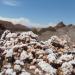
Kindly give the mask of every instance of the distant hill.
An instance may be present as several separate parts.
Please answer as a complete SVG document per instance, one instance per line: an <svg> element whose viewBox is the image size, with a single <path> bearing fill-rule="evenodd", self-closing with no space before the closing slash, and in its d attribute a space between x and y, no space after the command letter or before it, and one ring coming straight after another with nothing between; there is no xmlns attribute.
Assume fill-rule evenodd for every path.
<svg viewBox="0 0 75 75"><path fill-rule="evenodd" d="M1 35L4 31L8 29L9 30L13 32L17 32L20 31L18 32L27 31L32 31L37 34L39 35L39 39L42 40L46 40L50 38L50 36L55 35L59 36L66 35L70 37L72 41L74 41L75 43L75 25L71 24L67 25L62 22L60 22L57 24L55 24L57 25L53 27L51 26L44 28L34 28L36 27L30 28L24 25L18 24L14 25L13 23L6 21L4 21L0 20L0 37Z"/></svg>
<svg viewBox="0 0 75 75"><path fill-rule="evenodd" d="M31 29L26 26L19 24L14 24L10 22L6 21L4 21L0 20L0 29L5 28L3 29L7 29L13 31L26 31Z"/></svg>
<svg viewBox="0 0 75 75"><path fill-rule="evenodd" d="M14 24L10 22L6 21L0 20L0 37L2 33L6 30L10 30L12 32L25 31L30 31L31 29L24 25L18 24Z"/></svg>
<svg viewBox="0 0 75 75"><path fill-rule="evenodd" d="M66 35L70 37L71 39L71 41L75 42L75 25L72 24L66 25L62 22L60 22L55 26L52 28L56 30L52 31L53 30L47 30L44 32L42 32L39 38L41 39L39 40L45 40L49 39L52 35L56 35L60 37ZM49 26L47 29L50 28ZM41 28L40 32L42 30ZM43 29L43 31L44 31L44 30Z"/></svg>
<svg viewBox="0 0 75 75"><path fill-rule="evenodd" d="M58 23L54 28L56 29L66 27L66 26L62 21Z"/></svg>

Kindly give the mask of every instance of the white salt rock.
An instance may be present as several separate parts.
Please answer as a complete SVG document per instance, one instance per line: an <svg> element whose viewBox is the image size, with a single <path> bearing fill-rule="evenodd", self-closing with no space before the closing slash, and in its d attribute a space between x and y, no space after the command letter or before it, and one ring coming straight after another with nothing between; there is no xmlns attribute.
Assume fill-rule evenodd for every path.
<svg viewBox="0 0 75 75"><path fill-rule="evenodd" d="M5 41L7 42L3 45L6 47L11 46L12 45L12 41Z"/></svg>
<svg viewBox="0 0 75 75"><path fill-rule="evenodd" d="M29 54L28 52L28 57L31 59L33 59L33 56L31 52Z"/></svg>
<svg viewBox="0 0 75 75"><path fill-rule="evenodd" d="M21 68L23 69L20 71L25 72L26 71L25 68Z"/></svg>
<svg viewBox="0 0 75 75"><path fill-rule="evenodd" d="M30 63L33 64L38 60L34 59L32 59L34 60Z"/></svg>
<svg viewBox="0 0 75 75"><path fill-rule="evenodd" d="M22 44L18 46L21 48L25 46L29 46L26 44Z"/></svg>
<svg viewBox="0 0 75 75"><path fill-rule="evenodd" d="M52 36L51 38L46 41L45 42L46 45L51 45L51 42L55 41L53 40L58 40L59 42L59 38L56 36Z"/></svg>
<svg viewBox="0 0 75 75"><path fill-rule="evenodd" d="M45 45L45 42L44 41L40 41L41 44Z"/></svg>
<svg viewBox="0 0 75 75"><path fill-rule="evenodd" d="M42 50L39 50L35 53L38 54L44 54L46 52Z"/></svg>
<svg viewBox="0 0 75 75"><path fill-rule="evenodd" d="M37 42L36 39L30 39L30 44L31 42L36 43Z"/></svg>
<svg viewBox="0 0 75 75"><path fill-rule="evenodd" d="M38 42L30 41L30 45L33 45L37 43Z"/></svg>
<svg viewBox="0 0 75 75"><path fill-rule="evenodd" d="M74 59L73 58L72 54L69 55L65 54L63 55L58 59L62 61L64 61L62 60L67 61Z"/></svg>
<svg viewBox="0 0 75 75"><path fill-rule="evenodd" d="M48 54L53 53L53 49L49 48L51 49L46 49L45 52L48 53Z"/></svg>
<svg viewBox="0 0 75 75"><path fill-rule="evenodd" d="M21 60L20 65L22 65L23 67L24 63L23 60L22 62Z"/></svg>
<svg viewBox="0 0 75 75"><path fill-rule="evenodd" d="M4 31L4 32L1 37L1 39L4 39L8 33L12 33L8 30Z"/></svg>
<svg viewBox="0 0 75 75"><path fill-rule="evenodd" d="M42 58L43 56L43 54L40 54L38 58Z"/></svg>
<svg viewBox="0 0 75 75"><path fill-rule="evenodd" d="M56 40L60 41L60 39L56 36L52 36L51 39L51 41Z"/></svg>
<svg viewBox="0 0 75 75"><path fill-rule="evenodd" d="M12 75L16 75L16 72L13 72Z"/></svg>
<svg viewBox="0 0 75 75"><path fill-rule="evenodd" d="M46 44L50 45L52 40L50 39L49 38L47 42L46 40Z"/></svg>
<svg viewBox="0 0 75 75"><path fill-rule="evenodd" d="M26 51L23 50L20 56L20 60L23 60L29 57Z"/></svg>
<svg viewBox="0 0 75 75"><path fill-rule="evenodd" d="M24 39L29 38L29 36L21 34L19 37L20 40L26 40Z"/></svg>
<svg viewBox="0 0 75 75"><path fill-rule="evenodd" d="M11 64L9 63L5 65L4 64L4 68L11 68Z"/></svg>
<svg viewBox="0 0 75 75"><path fill-rule="evenodd" d="M68 42L65 40L61 40L60 43L62 45L64 45Z"/></svg>
<svg viewBox="0 0 75 75"><path fill-rule="evenodd" d="M36 69L36 66L32 65L28 68L31 69Z"/></svg>
<svg viewBox="0 0 75 75"><path fill-rule="evenodd" d="M17 60L13 63L17 64L20 64L20 60Z"/></svg>
<svg viewBox="0 0 75 75"><path fill-rule="evenodd" d="M0 72L0 75L3 75L4 72L2 72L4 71Z"/></svg>
<svg viewBox="0 0 75 75"><path fill-rule="evenodd" d="M17 38L17 33L12 33L11 37L13 38Z"/></svg>
<svg viewBox="0 0 75 75"><path fill-rule="evenodd" d="M36 60L38 63L44 60L42 59L36 59Z"/></svg>
<svg viewBox="0 0 75 75"><path fill-rule="evenodd" d="M12 38L16 38L17 37L17 33L8 33L6 36L7 39Z"/></svg>
<svg viewBox="0 0 75 75"><path fill-rule="evenodd" d="M36 46L41 46L40 42L35 43L38 45Z"/></svg>
<svg viewBox="0 0 75 75"><path fill-rule="evenodd" d="M12 75L13 71L13 69L7 69L5 73L7 75Z"/></svg>
<svg viewBox="0 0 75 75"><path fill-rule="evenodd" d="M17 64L24 65L23 61L19 60L17 60L13 63Z"/></svg>
<svg viewBox="0 0 75 75"><path fill-rule="evenodd" d="M24 47L25 46L27 45L25 44L16 44L16 45L12 47L15 52L16 49L20 50L18 49L22 50L20 48Z"/></svg>
<svg viewBox="0 0 75 75"><path fill-rule="evenodd" d="M75 65L75 59L70 61L69 62L69 63Z"/></svg>
<svg viewBox="0 0 75 75"><path fill-rule="evenodd" d="M13 46L13 50L16 49L21 48L25 46L27 46L27 44L21 44L19 45L20 44Z"/></svg>
<svg viewBox="0 0 75 75"><path fill-rule="evenodd" d="M29 30L28 35L32 35L31 36L36 38L37 37L39 36L35 34L31 31L30 32Z"/></svg>
<svg viewBox="0 0 75 75"><path fill-rule="evenodd" d="M63 75L71 75L72 70L73 72L73 67L70 63L66 62L62 64L61 69L63 73Z"/></svg>
<svg viewBox="0 0 75 75"><path fill-rule="evenodd" d="M51 75L48 73L44 74L47 75Z"/></svg>
<svg viewBox="0 0 75 75"><path fill-rule="evenodd" d="M14 38L9 38L11 39L9 40L14 42L15 41Z"/></svg>
<svg viewBox="0 0 75 75"><path fill-rule="evenodd" d="M37 68L36 68L34 73L37 74L42 75L42 72Z"/></svg>
<svg viewBox="0 0 75 75"><path fill-rule="evenodd" d="M20 45L16 45L12 47L14 48L12 49L15 49L19 48Z"/></svg>
<svg viewBox="0 0 75 75"><path fill-rule="evenodd" d="M13 41L16 43L18 43L18 38L17 38Z"/></svg>
<svg viewBox="0 0 75 75"><path fill-rule="evenodd" d="M13 49L9 49L6 51L6 55L4 56L8 57L12 57L13 53Z"/></svg>
<svg viewBox="0 0 75 75"><path fill-rule="evenodd" d="M58 59L55 61L57 64L62 64L63 61Z"/></svg>
<svg viewBox="0 0 75 75"><path fill-rule="evenodd" d="M7 40L9 38L11 38L12 33L8 33L6 36Z"/></svg>
<svg viewBox="0 0 75 75"><path fill-rule="evenodd" d="M21 66L19 65L14 65L14 70L22 71L21 70Z"/></svg>
<svg viewBox="0 0 75 75"><path fill-rule="evenodd" d="M30 37L26 37L25 39L27 40L24 41L28 42L29 41L30 43Z"/></svg>
<svg viewBox="0 0 75 75"><path fill-rule="evenodd" d="M23 72L19 75L31 75L31 74L27 72Z"/></svg>
<svg viewBox="0 0 75 75"><path fill-rule="evenodd" d="M30 35L29 37L28 32L23 32L19 35L19 39L24 40L26 40L24 39L28 40L30 39Z"/></svg>
<svg viewBox="0 0 75 75"><path fill-rule="evenodd" d="M51 75L56 75L56 69L55 69L50 65L44 61L42 61L38 63L39 67L44 71L50 74Z"/></svg>
<svg viewBox="0 0 75 75"><path fill-rule="evenodd" d="M50 62L54 62L56 60L56 56L53 52L51 55L50 53L47 57L47 58L49 61Z"/></svg>

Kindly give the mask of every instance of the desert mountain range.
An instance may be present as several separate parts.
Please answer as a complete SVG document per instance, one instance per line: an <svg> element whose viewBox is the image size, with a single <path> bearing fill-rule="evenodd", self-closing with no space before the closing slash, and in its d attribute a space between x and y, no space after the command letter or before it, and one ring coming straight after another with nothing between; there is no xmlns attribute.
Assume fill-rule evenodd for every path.
<svg viewBox="0 0 75 75"><path fill-rule="evenodd" d="M37 34L39 35L40 40L46 40L50 38L50 36L55 35L60 36L60 37L65 35L67 38L69 37L71 38L72 39L70 40L75 42L75 25L71 24L67 25L62 22L60 22L53 27L54 26L50 26L45 28L39 28L41 29L35 28L30 28L24 25L18 24L14 25L13 23L6 21L0 20L0 36L5 30L9 30L13 32L17 32L20 31L18 32L25 31L32 31ZM67 37L67 36L68 36L68 37Z"/></svg>

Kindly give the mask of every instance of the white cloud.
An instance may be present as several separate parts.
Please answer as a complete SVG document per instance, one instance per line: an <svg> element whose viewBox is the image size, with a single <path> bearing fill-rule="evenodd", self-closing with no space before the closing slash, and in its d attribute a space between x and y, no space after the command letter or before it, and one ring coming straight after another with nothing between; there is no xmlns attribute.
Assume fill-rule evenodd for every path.
<svg viewBox="0 0 75 75"><path fill-rule="evenodd" d="M14 24L20 24L30 26L31 23L29 19L21 17L22 18L11 18L1 17L0 15L0 20L8 21L13 23Z"/></svg>
<svg viewBox="0 0 75 75"><path fill-rule="evenodd" d="M43 25L31 22L29 19L23 17L17 18L9 18L0 16L0 20L12 22L14 24L20 24L30 27L38 27L41 26L39 27L43 26Z"/></svg>
<svg viewBox="0 0 75 75"><path fill-rule="evenodd" d="M16 6L18 4L17 0L2 0L2 3L6 5L12 6Z"/></svg>
<svg viewBox="0 0 75 75"><path fill-rule="evenodd" d="M0 20L12 22L14 24L20 24L30 27L40 27L38 26L42 27L43 25L31 22L29 19L23 17L17 18L13 18L1 17L0 15Z"/></svg>
<svg viewBox="0 0 75 75"><path fill-rule="evenodd" d="M9 18L0 16L0 20L8 21L13 23L14 24L20 24L30 27L42 27L55 26L57 24L55 23L51 23L45 24L35 23L28 19L23 17L17 18Z"/></svg>

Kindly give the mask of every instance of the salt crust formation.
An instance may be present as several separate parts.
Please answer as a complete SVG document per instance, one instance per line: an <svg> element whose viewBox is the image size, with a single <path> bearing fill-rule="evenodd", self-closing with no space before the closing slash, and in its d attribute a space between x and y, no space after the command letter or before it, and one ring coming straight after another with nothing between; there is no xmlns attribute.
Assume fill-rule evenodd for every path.
<svg viewBox="0 0 75 75"><path fill-rule="evenodd" d="M8 30L6 30L2 35L0 41L0 75L75 75L75 58L74 51L75 53L74 47L72 51L68 45L68 42L64 39L60 38L56 36L52 36L51 38L46 41L39 41L38 37L39 36L30 31L28 32L22 32L12 33Z"/></svg>

